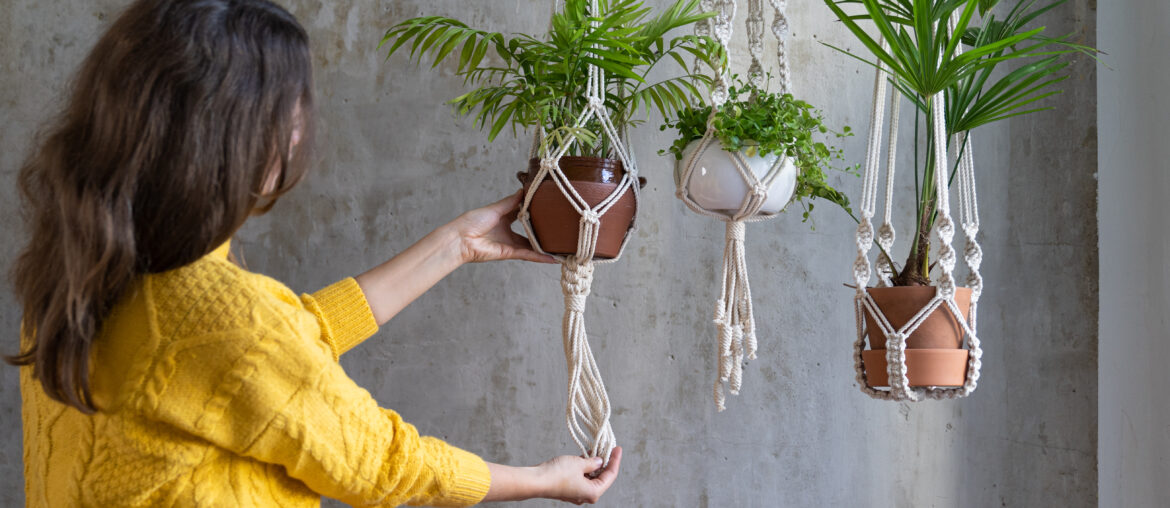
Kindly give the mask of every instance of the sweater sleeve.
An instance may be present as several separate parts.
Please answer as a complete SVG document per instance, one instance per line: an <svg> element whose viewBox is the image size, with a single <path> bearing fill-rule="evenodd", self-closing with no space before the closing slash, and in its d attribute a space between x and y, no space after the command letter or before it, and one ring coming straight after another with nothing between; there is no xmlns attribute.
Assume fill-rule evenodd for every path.
<svg viewBox="0 0 1170 508"><path fill-rule="evenodd" d="M301 320L279 319L277 323L242 332L248 334L212 350L214 357L191 358L193 365L183 365L187 360L176 357L166 388L158 395L157 417L228 450L267 463L282 465L287 473L320 494L357 506L396 506L401 504L447 506L467 506L481 501L492 483L487 465L480 457L431 437L423 437L396 413L379 407L373 396L348 377L319 337L308 314Z"/></svg>
<svg viewBox="0 0 1170 508"><path fill-rule="evenodd" d="M331 348L335 359L367 339L378 331L378 325L361 288L354 278L346 278L310 295L301 295L303 306L316 317L321 331L321 337Z"/></svg>

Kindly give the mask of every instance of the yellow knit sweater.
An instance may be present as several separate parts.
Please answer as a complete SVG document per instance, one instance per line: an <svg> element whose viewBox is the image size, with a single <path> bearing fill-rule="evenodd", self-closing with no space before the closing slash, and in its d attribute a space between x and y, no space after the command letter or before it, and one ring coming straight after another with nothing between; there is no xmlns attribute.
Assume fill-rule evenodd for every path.
<svg viewBox="0 0 1170 508"><path fill-rule="evenodd" d="M322 494L357 506L412 504L457 506L479 503L491 483L487 466L479 457L430 437L422 437L394 412L380 408L374 398L347 376L335 359L378 330L358 283L348 278L312 295L299 297L279 282L244 270L227 261L227 244L197 262L169 272L141 277L109 316L94 344L91 381L98 412L89 416L47 398L28 366L21 369L27 506L319 506Z"/></svg>

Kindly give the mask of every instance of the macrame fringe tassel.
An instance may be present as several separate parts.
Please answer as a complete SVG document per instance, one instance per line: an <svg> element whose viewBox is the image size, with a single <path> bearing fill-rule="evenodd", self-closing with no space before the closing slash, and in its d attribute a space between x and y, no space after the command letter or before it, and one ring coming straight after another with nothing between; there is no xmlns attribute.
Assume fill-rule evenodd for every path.
<svg viewBox="0 0 1170 508"><path fill-rule="evenodd" d="M617 442L610 424L611 408L601 374L589 344L584 319L587 298L590 293L594 266L590 257L581 262L577 256L569 256L563 261L561 282L565 298L565 313L563 323L564 347L568 369L568 404L566 412L566 423L574 440L584 455L591 457L603 457L604 465L608 465L611 453Z"/></svg>
<svg viewBox="0 0 1170 508"><path fill-rule="evenodd" d="M721 296L716 303L714 321L718 330L718 375L714 389L714 397L718 412L725 410L725 389L733 395L738 395L742 384L744 358L756 360L757 340L755 330L751 296L744 251L745 225L742 221L727 222L725 249L723 259Z"/></svg>

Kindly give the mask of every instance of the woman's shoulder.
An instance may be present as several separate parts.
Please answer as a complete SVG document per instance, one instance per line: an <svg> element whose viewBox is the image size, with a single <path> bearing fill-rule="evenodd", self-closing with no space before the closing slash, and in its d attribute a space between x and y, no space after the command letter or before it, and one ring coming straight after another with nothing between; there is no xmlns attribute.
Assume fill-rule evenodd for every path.
<svg viewBox="0 0 1170 508"><path fill-rule="evenodd" d="M301 308L300 302L292 291L276 280L250 272L225 260L205 258L175 270L146 276L143 286L147 298L143 303L151 309L160 336L178 338L235 330L248 329L263 325L274 317L284 316Z"/></svg>
<svg viewBox="0 0 1170 508"><path fill-rule="evenodd" d="M96 344L98 365L118 365L122 368L95 370L109 374L105 382L95 379L95 388L109 396L108 401L118 405L136 392L159 394L179 376L187 387L199 385L206 391L227 378L230 371L240 366L245 356L300 338L303 326L316 325L303 317L304 311L294 293L279 282L247 271L224 260L203 259L182 268L141 278L110 315Z"/></svg>

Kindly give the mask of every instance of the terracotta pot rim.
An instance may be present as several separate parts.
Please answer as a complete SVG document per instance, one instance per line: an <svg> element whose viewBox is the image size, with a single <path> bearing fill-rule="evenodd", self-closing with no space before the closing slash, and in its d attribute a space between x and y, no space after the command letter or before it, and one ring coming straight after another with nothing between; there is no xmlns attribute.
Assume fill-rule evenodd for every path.
<svg viewBox="0 0 1170 508"><path fill-rule="evenodd" d="M926 289L937 290L938 286L930 285L924 286L901 286L879 287L867 287L866 292L895 292L898 290L919 290ZM956 286L955 288L956 292L972 292L971 288L962 286Z"/></svg>
<svg viewBox="0 0 1170 508"><path fill-rule="evenodd" d="M594 161L599 163L603 163L609 165L624 165L621 159L617 158L586 156L579 156L563 155L560 160ZM534 157L529 159L529 164L537 163L538 165L541 160L541 157Z"/></svg>
<svg viewBox="0 0 1170 508"><path fill-rule="evenodd" d="M612 184L618 184L627 173L624 163L619 159L585 156L562 156L561 162L576 162L578 167L590 165L594 167L595 173L584 178L579 175L566 175L570 181ZM525 189L540 170L540 158L529 158L527 170L516 173L517 178ZM638 182L639 188L645 188L648 180L644 177L638 176ZM604 175L607 171L613 175ZM613 181L607 181L610 177ZM550 177L546 176L545 181ZM562 170L566 168L562 165Z"/></svg>

